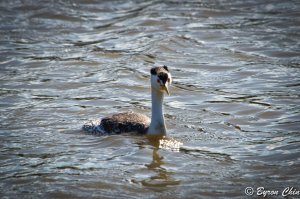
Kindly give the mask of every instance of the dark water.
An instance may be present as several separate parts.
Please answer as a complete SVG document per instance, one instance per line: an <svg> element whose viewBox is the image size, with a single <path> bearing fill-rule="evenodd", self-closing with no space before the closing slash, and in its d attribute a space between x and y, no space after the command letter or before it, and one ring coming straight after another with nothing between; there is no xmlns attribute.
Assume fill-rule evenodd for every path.
<svg viewBox="0 0 300 199"><path fill-rule="evenodd" d="M245 187L252 187L256 193L257 187L263 187L267 190L279 190L279 195L274 198L282 198L281 191L289 186L300 191L300 114L300 64L300 1L224 1L92 1L7 1L0 2L0 137L0 198L198 198L245 198ZM131 110L150 115L149 68L163 64L168 65L174 78L171 94L165 101L165 110L169 136L183 143L179 152L163 149L157 150L142 137L117 135L105 137L84 134L79 130L85 121L123 111ZM289 197L299 198L300 194Z"/></svg>

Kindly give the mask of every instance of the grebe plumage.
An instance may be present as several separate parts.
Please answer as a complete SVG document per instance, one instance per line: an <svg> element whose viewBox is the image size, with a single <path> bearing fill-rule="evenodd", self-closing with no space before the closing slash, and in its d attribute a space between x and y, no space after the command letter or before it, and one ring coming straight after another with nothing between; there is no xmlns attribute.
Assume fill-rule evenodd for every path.
<svg viewBox="0 0 300 199"><path fill-rule="evenodd" d="M151 76L151 86L152 108L152 112L151 119L145 115L138 113L132 112L128 112L115 114L109 117L106 117L101 120L91 121L83 126L82 129L87 132L105 135L106 134L114 134L129 132L136 132L140 134L144 134L156 136L162 136L166 135L166 129L163 111L163 105L164 91L169 95L169 86L172 82L172 78L167 65L162 67L155 67L150 70Z"/></svg>

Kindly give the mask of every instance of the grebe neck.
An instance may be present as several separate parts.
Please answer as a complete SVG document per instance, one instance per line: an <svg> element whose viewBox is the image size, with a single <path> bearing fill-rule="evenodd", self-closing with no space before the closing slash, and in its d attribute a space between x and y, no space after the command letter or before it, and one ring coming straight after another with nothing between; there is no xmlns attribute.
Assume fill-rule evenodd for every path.
<svg viewBox="0 0 300 199"><path fill-rule="evenodd" d="M152 104L152 111L151 122L147 133L148 135L161 136L166 135L166 130L164 118L163 109L163 100L164 96L163 92L158 91L152 88L151 90Z"/></svg>

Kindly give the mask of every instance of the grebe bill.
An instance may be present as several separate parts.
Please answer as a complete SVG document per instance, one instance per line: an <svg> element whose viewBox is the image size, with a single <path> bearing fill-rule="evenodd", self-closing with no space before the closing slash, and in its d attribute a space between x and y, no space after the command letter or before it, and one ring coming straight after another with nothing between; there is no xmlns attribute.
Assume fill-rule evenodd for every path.
<svg viewBox="0 0 300 199"><path fill-rule="evenodd" d="M144 134L156 136L162 136L166 135L166 129L163 111L163 101L165 91L169 96L169 87L172 83L172 79L171 75L167 66L161 67L155 67L150 70L151 76L151 88L152 108L152 112L151 119L145 115L138 113L132 112L128 112L115 114L109 117L105 117L100 122L99 120L91 121L83 125L82 129L87 132L92 133L103 135L112 134L116 134L130 132L136 132L140 134Z"/></svg>

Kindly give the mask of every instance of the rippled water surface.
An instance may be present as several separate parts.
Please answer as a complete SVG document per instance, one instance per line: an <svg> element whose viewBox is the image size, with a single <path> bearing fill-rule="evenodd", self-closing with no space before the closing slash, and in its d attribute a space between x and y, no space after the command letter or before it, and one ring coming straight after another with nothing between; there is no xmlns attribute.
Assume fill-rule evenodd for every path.
<svg viewBox="0 0 300 199"><path fill-rule="evenodd" d="M245 187L264 187L269 190L282 190L289 186L300 190L300 135L299 97L300 77L300 1L229 1L225 0L155 1L13 1L5 0L0 2L0 141L0 198L202 198L245 198ZM131 110L150 115L151 108L149 74L151 66L168 65L174 78L170 97L165 98L165 113L169 136L183 143L179 151L156 149L144 137L124 135L102 136L89 135L79 131L85 120L98 118L118 112Z"/></svg>

